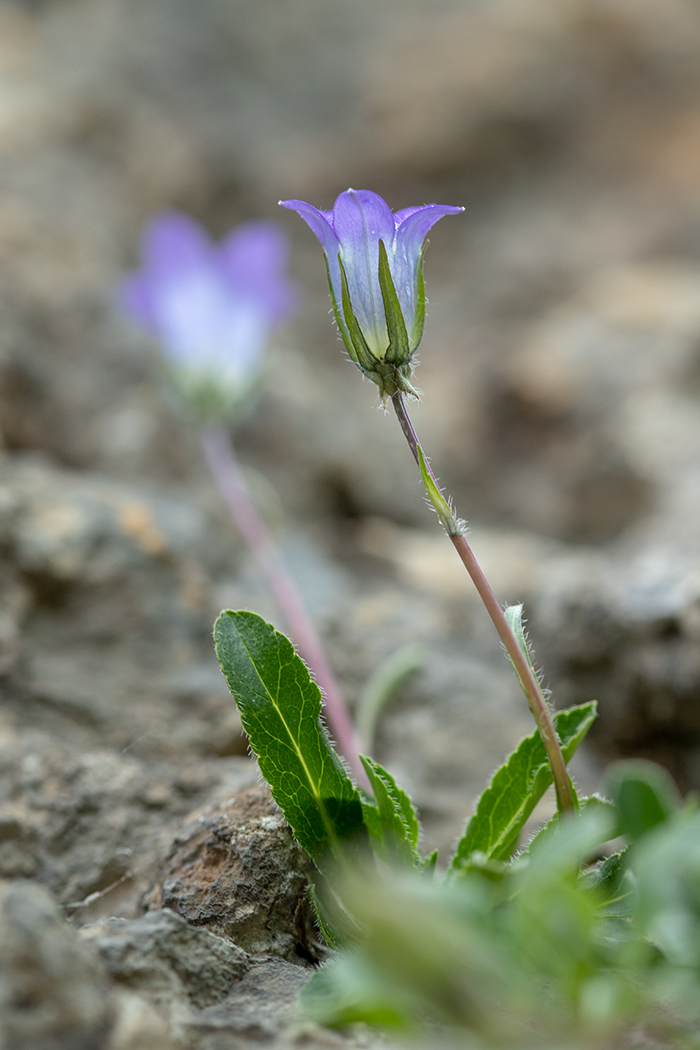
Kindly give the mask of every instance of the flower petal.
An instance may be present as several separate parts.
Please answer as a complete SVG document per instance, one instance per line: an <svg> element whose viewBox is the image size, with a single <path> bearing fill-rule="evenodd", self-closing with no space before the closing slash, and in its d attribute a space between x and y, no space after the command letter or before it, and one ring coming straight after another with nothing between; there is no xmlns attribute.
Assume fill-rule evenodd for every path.
<svg viewBox="0 0 700 1050"><path fill-rule="evenodd" d="M337 197L333 211L333 226L338 239L347 275L350 296L357 319L373 353L381 358L386 350L388 342L382 297L378 278L379 240L384 240L386 248L391 252L395 231L392 211L379 195L370 191L350 189Z"/></svg>
<svg viewBox="0 0 700 1050"><path fill-rule="evenodd" d="M292 314L300 298L297 286L286 277L286 268L289 251L289 243L286 234L272 221L248 222L236 228L223 239L219 250L222 272L233 288L241 295L248 295L266 312L273 324Z"/></svg>
<svg viewBox="0 0 700 1050"><path fill-rule="evenodd" d="M289 200L285 201L278 201L279 205L290 210L295 210L306 222L321 243L324 250L329 258L334 257L337 253L339 245L331 224L329 220L331 213L323 213L311 205L300 200Z"/></svg>
<svg viewBox="0 0 700 1050"><path fill-rule="evenodd" d="M142 237L142 257L144 269L159 275L178 272L182 270L201 265L211 253L213 246L204 229L191 217L181 212L170 210L156 216L147 224Z"/></svg>
<svg viewBox="0 0 700 1050"><path fill-rule="evenodd" d="M157 334L157 316L155 305L153 283L145 273L133 273L125 277L121 282L117 290L117 302L127 316L150 334Z"/></svg>
<svg viewBox="0 0 700 1050"><path fill-rule="evenodd" d="M417 269L426 236L433 225L445 216L459 214L464 211L464 207L446 206L431 204L416 208L403 210L403 217L396 230L395 245L395 260L392 269L398 296L409 328L415 315L416 305L415 301Z"/></svg>
<svg viewBox="0 0 700 1050"><path fill-rule="evenodd" d="M396 231L397 237L397 251L400 245L407 255L412 255L417 259L420 254L424 240L432 226L444 216L459 214L464 211L464 207L431 204L414 209L404 209L404 216Z"/></svg>
<svg viewBox="0 0 700 1050"><path fill-rule="evenodd" d="M339 267L337 257L340 246L332 225L332 213L321 211L304 201L293 199L277 202L283 207L297 212L304 220L321 243L327 259L331 285L336 301L340 302L342 293Z"/></svg>
<svg viewBox="0 0 700 1050"><path fill-rule="evenodd" d="M378 240L391 241L395 229L393 216L390 208L378 194L365 190L355 190L351 188L338 196L333 209L333 228L345 254L346 249L364 250L365 242L370 241L378 246Z"/></svg>
<svg viewBox="0 0 700 1050"><path fill-rule="evenodd" d="M424 206L414 206L401 209L394 213L394 222L397 229L405 219L417 212L422 211Z"/></svg>

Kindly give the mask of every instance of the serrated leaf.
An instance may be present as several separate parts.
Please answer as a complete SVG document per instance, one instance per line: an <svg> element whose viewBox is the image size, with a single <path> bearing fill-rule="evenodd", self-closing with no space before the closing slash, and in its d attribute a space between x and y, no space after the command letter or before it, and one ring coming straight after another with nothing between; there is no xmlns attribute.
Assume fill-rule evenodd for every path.
<svg viewBox="0 0 700 1050"><path fill-rule="evenodd" d="M434 874L437 865L438 855L438 850L436 849L422 859L421 864L421 869L424 874L430 876Z"/></svg>
<svg viewBox="0 0 700 1050"><path fill-rule="evenodd" d="M403 816L401 803L398 799L399 792L404 796L412 812L412 807L407 795L397 785L395 780L376 762L364 755L359 755L375 799L375 804L362 801L362 810L365 826L369 835L369 841L379 858L388 863L399 863L411 867L415 866L417 859L415 844L411 840L412 834ZM418 824L415 814L411 814L414 821Z"/></svg>
<svg viewBox="0 0 700 1050"><path fill-rule="evenodd" d="M307 900L313 912L320 933L323 939L329 947L335 950L340 950L347 946L347 942L334 928L331 920L318 894L315 886L310 881L306 891Z"/></svg>
<svg viewBox="0 0 700 1050"><path fill-rule="evenodd" d="M508 860L517 844L518 836L536 804L552 782L551 770L539 732L535 732L523 740L515 751L495 773L490 784L478 800L476 809L458 843L449 871L456 873L468 864L470 854L476 850L480 851L490 860ZM565 761L569 761L596 717L596 702L592 701L554 714L553 718Z"/></svg>
<svg viewBox="0 0 700 1050"><path fill-rule="evenodd" d="M383 860L389 863L398 862L413 868L420 860L416 849L419 832L418 820L409 797L396 783L392 776L377 763L366 756L360 755L361 760L373 792L375 804L363 802L363 814L373 850Z"/></svg>
<svg viewBox="0 0 700 1050"><path fill-rule="evenodd" d="M226 611L217 618L214 632L217 655L235 701L261 770L298 841L318 866L330 852L337 853L341 842L365 837L359 793L349 778L320 721L321 692L287 638L254 613Z"/></svg>
<svg viewBox="0 0 700 1050"><path fill-rule="evenodd" d="M367 762L376 775L381 779L400 814L406 826L409 840L413 846L417 847L420 831L419 820L414 806L409 796L396 782L392 775L378 763L372 759L361 756L367 772Z"/></svg>

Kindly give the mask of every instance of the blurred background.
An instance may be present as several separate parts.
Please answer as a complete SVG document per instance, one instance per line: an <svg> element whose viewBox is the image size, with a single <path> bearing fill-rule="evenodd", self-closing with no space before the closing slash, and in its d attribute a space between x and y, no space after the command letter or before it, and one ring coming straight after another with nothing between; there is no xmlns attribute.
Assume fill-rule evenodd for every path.
<svg viewBox="0 0 700 1050"><path fill-rule="evenodd" d="M412 793L423 813L427 845L449 848L485 779L530 725L528 711L484 612L430 511L396 422L379 410L375 391L346 359L331 324L324 268L317 241L297 216L278 209L277 199L299 197L326 209L347 186L375 189L395 208L432 202L466 206L433 230L426 262L428 314L417 380L424 394L414 421L502 602L525 601L531 636L557 706L598 698L602 716L576 774L582 787L595 789L603 763L619 755L645 755L667 764L684 790L700 785L700 10L691 0L243 0L1 0L0 5L0 724L0 876L38 876L66 905L109 890L86 915L133 910L181 816L225 785L254 781L239 723L212 654L210 627L221 606L249 607L282 623L231 527L201 460L195 434L183 425L159 384L157 349L131 328L115 306L115 284L136 263L141 226L156 210L176 206L196 216L216 237L249 218L275 218L293 239L292 272L305 291L302 309L276 339L257 406L238 433L238 447L320 630L350 703L379 663L407 641L423 644L427 661L383 716L375 753Z"/></svg>

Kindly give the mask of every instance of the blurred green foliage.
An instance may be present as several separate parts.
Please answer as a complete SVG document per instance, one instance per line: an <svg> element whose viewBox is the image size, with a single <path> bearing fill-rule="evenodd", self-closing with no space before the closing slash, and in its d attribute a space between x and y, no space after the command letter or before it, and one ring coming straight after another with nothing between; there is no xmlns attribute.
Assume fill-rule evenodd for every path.
<svg viewBox="0 0 700 1050"><path fill-rule="evenodd" d="M370 758L362 758L373 796L354 786L332 748L320 719L321 694L289 641L256 614L227 612L216 623L217 652L262 770L299 841L308 849L320 873L309 893L323 935L336 954L311 978L302 995L305 1011L324 1024L342 1026L362 1022L435 1044L481 1047L613 1050L638 1047L700 1048L700 815L693 800L683 804L668 774L650 762L632 761L612 767L606 786L607 797L577 798L575 812L557 813L523 849L518 844L526 819L552 779L539 733L527 737L497 772L477 803L445 877L435 875L436 856L423 857L419 848L419 821L412 802L387 771ZM596 717L592 702L556 714L556 727L567 761Z"/></svg>

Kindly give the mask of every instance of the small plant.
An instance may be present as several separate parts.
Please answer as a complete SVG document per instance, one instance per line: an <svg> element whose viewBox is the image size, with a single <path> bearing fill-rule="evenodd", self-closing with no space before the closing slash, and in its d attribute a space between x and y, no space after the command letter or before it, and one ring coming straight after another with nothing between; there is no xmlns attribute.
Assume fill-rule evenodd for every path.
<svg viewBox="0 0 700 1050"><path fill-rule="evenodd" d="M306 1011L324 1024L344 1025L360 1021L434 1042L444 1034L452 1046L523 1048L700 1048L700 815L693 800L683 805L668 774L648 762L632 761L611 768L604 797L579 798L565 767L596 717L595 701L553 713L544 695L523 630L522 606L500 607L466 539L466 531L437 482L410 419L405 399L414 397L413 371L425 317L423 274L425 238L436 221L462 209L431 204L394 213L374 192L347 190L327 213L301 201L282 202L303 217L323 245L335 320L351 359L394 409L432 505L490 614L534 716L536 728L509 756L480 796L443 874L437 875L437 855L421 852L419 818L410 799L387 770L367 755L357 756L353 734L344 738L354 780L334 748L322 720L323 693L289 639L251 611L225 611L214 625L217 654L265 780L318 873L308 893L322 933L334 953L307 984L302 997ZM206 397L217 372L213 365L205 383L180 383L191 404L217 404L215 423L200 413L204 449L216 478L221 462L210 440L224 441L220 406L235 386L226 379ZM521 843L525 825L540 797L554 783L558 811L528 844ZM132 285L132 313L152 319ZM314 665L314 674L330 700L328 684ZM194 363L171 353L176 369ZM337 710L326 708L337 738Z"/></svg>

